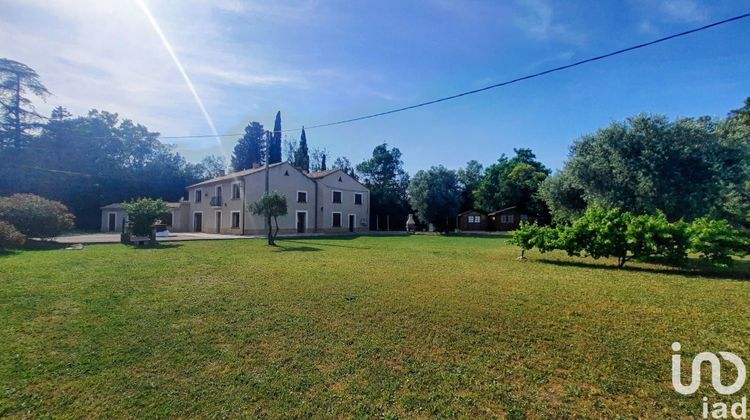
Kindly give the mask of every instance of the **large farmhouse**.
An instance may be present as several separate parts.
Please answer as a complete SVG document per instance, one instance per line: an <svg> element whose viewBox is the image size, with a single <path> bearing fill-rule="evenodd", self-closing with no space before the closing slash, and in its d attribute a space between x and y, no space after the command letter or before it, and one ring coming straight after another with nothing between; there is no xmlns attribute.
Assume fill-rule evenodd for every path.
<svg viewBox="0 0 750 420"><path fill-rule="evenodd" d="M238 234L260 234L267 231L263 216L251 214L249 204L258 201L266 190L266 169L268 173L268 190L278 192L287 198L288 214L278 219L280 233L334 233L367 231L369 226L369 189L341 170L331 170L308 173L300 171L287 162L282 162L263 167L245 170L212 179L187 187L187 199L176 203L168 203L171 209L171 220L164 221L172 232L196 232ZM120 204L113 204L102 207L102 231L116 232L121 230L123 221L127 216Z"/></svg>

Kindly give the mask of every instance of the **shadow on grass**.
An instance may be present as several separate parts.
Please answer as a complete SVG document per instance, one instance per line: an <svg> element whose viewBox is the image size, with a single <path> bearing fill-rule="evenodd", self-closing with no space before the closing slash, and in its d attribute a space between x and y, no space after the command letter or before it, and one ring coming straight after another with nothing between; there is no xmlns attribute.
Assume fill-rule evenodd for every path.
<svg viewBox="0 0 750 420"><path fill-rule="evenodd" d="M183 244L172 242L157 242L156 244L142 245L125 245L134 249L139 250L154 250L167 249L178 248L183 246Z"/></svg>
<svg viewBox="0 0 750 420"><path fill-rule="evenodd" d="M285 240L277 240L277 242L289 243L298 244L302 244L302 247L310 247L307 245L312 245L328 247L336 247L356 249L370 249L369 247L355 246L336 244L325 243L317 242L308 242L301 240L283 239ZM335 237L331 238L327 237L322 237L318 239L328 240L332 239L334 240L339 239L343 239L346 237ZM314 249L320 250L320 248L316 248Z"/></svg>
<svg viewBox="0 0 750 420"><path fill-rule="evenodd" d="M308 246L295 246L287 247L277 244L276 249L275 247L274 252L312 252L321 251L321 249L319 248Z"/></svg>
<svg viewBox="0 0 750 420"><path fill-rule="evenodd" d="M537 262L563 267L570 267L596 269L625 272L636 272L656 274L677 275L692 277L699 277L731 280L750 281L750 261L736 261L732 267L726 268L718 268L695 261L691 260L688 267L669 267L659 268L653 267L631 266L626 265L624 268L619 268L613 265L608 265L600 263L577 261L570 261L546 259L538 259Z"/></svg>

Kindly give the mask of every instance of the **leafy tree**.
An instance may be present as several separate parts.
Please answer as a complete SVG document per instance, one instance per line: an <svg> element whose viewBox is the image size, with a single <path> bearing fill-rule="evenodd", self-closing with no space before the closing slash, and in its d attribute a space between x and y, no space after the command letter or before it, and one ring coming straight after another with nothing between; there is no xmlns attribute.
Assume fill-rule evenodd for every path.
<svg viewBox="0 0 750 420"><path fill-rule="evenodd" d="M356 170L361 175L364 184L370 190L371 214L374 218L371 222L378 220L385 224L385 218L390 217L392 226L405 226L406 219L410 211L407 193L410 178L403 168L402 154L398 148L389 149L385 143L375 147L371 158L357 165Z"/></svg>
<svg viewBox="0 0 750 420"><path fill-rule="evenodd" d="M305 172L309 172L310 168L310 158L308 150L308 146L305 131L303 126L302 130L299 145L296 150L294 158L293 166Z"/></svg>
<svg viewBox="0 0 750 420"><path fill-rule="evenodd" d="M663 257L666 262L675 265L683 265L686 261L689 242L688 224L681 220L674 223L670 223L663 212L659 211L654 215L647 215L631 216L626 232L626 236L628 244L628 249L632 256L631 258L641 259L653 256Z"/></svg>
<svg viewBox="0 0 750 420"><path fill-rule="evenodd" d="M275 118L274 127L272 135L269 142L268 158L269 164L281 162L282 152L282 136L281 115L280 111L278 111Z"/></svg>
<svg viewBox="0 0 750 420"><path fill-rule="evenodd" d="M256 122L252 122L245 127L245 135L236 143L231 159L231 164L234 172L252 168L255 165L259 165L263 163L265 154L265 140L266 132L262 124Z"/></svg>
<svg viewBox="0 0 750 420"><path fill-rule="evenodd" d="M565 169L551 176L546 178L539 187L538 196L548 207L556 223L571 223L576 219L581 216L586 209L586 203L583 197L584 192L575 183L575 181L569 170Z"/></svg>
<svg viewBox="0 0 750 420"><path fill-rule="evenodd" d="M330 169L338 169L346 173L350 176L356 180L359 180L359 177L356 172L354 168L348 158L344 157L337 157Z"/></svg>
<svg viewBox="0 0 750 420"><path fill-rule="evenodd" d="M26 237L21 233L12 225L10 223L0 220L0 249L8 249L19 248L23 246L26 241Z"/></svg>
<svg viewBox="0 0 750 420"><path fill-rule="evenodd" d="M292 138L285 136L284 139L284 153L285 159L289 164L294 165L296 155L298 146L296 141Z"/></svg>
<svg viewBox="0 0 750 420"><path fill-rule="evenodd" d="M732 256L742 257L750 254L750 237L747 232L734 228L726 220L715 220L707 218L698 218L691 223L688 229L690 240L690 249L694 252L699 253L701 258L705 259L716 265L725 266L732 264Z"/></svg>
<svg viewBox="0 0 750 420"><path fill-rule="evenodd" d="M638 214L652 214L662 209L669 220L690 220L703 216L728 217L736 223L747 223L747 208L742 205L747 193L749 148L750 137L731 122L720 122L708 117L679 119L673 122L662 116L639 115L622 122L617 122L590 135L584 136L572 145L570 158L562 172L566 178L544 188L542 195L558 219L558 213L576 214L580 210L577 200L569 200L579 195L587 205L598 205L610 208L616 207Z"/></svg>
<svg viewBox="0 0 750 420"><path fill-rule="evenodd" d="M263 215L266 219L266 224L268 227L267 239L270 246L275 246L275 240L279 230L278 217L286 215L288 211L286 197L275 191L263 195L260 200L250 205L250 209L254 215ZM272 218L276 226L275 232L272 227Z"/></svg>
<svg viewBox="0 0 750 420"><path fill-rule="evenodd" d="M35 110L31 101L25 94L30 93L43 99L51 94L42 83L36 71L22 63L4 58L0 58L0 148L21 146L28 135L29 130L39 128L42 117Z"/></svg>
<svg viewBox="0 0 750 420"><path fill-rule="evenodd" d="M212 155L208 155L201 160L200 164L202 171L202 177L205 179L209 179L224 175L226 174L228 165L224 156Z"/></svg>
<svg viewBox="0 0 750 420"><path fill-rule="evenodd" d="M475 191L476 204L483 210L491 211L512 206L516 206L522 211L539 216L544 216L547 212L546 207L537 194L539 187L550 172L542 163L538 162L532 151L528 149L513 149L516 155L512 158L507 158L504 154L497 162L486 169L484 176Z"/></svg>
<svg viewBox="0 0 750 420"><path fill-rule="evenodd" d="M460 168L457 172L462 189L462 198L461 211L471 210L476 208L474 194L481 183L483 175L483 167L477 160L472 160L466 163L466 168Z"/></svg>
<svg viewBox="0 0 750 420"><path fill-rule="evenodd" d="M310 153L310 170L314 172L326 170L325 167L326 166L325 157L327 152L326 149L313 148Z"/></svg>
<svg viewBox="0 0 750 420"><path fill-rule="evenodd" d="M442 166L436 166L426 171L422 170L418 171L410 182L408 190L411 207L415 209L418 218L425 222L432 223L448 233L449 226L447 218L452 218L458 213L461 203L461 189L457 173Z"/></svg>
<svg viewBox="0 0 750 420"><path fill-rule="evenodd" d="M744 100L744 106L741 108L730 112L730 118L735 118L743 124L749 128L750 128L750 96Z"/></svg>
<svg viewBox="0 0 750 420"><path fill-rule="evenodd" d="M31 194L15 194L9 197L0 197L0 219L12 225L20 232L28 237L43 238L53 237L66 230L72 229L74 225L74 217L62 203Z"/></svg>
<svg viewBox="0 0 750 420"><path fill-rule="evenodd" d="M141 198L130 202L123 203L124 208L128 214L128 220L133 234L141 236L150 236L152 231L152 225L158 221L167 217L170 213L169 208L165 202L160 199Z"/></svg>

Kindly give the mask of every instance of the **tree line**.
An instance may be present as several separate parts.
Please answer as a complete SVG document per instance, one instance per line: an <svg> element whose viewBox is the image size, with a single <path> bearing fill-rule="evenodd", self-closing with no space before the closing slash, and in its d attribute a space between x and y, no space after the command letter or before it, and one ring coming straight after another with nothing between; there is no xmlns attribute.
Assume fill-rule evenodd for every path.
<svg viewBox="0 0 750 420"><path fill-rule="evenodd" d="M721 118L707 117L671 119L663 116L642 114L617 122L573 142L564 168L554 173L538 160L531 149L517 148L512 156L503 155L486 169L474 159L456 171L440 166L418 171L412 178L404 169L401 151L384 143L374 147L371 157L355 165L342 155L331 161L326 150L310 146L304 127L298 140L283 136L281 113L276 114L273 130L266 130L260 122L250 122L235 145L229 164L222 157L210 155L197 164L188 162L170 146L159 142L159 134L114 113L96 110L75 117L62 107L55 108L48 117L36 113L30 97L45 98L50 95L33 69L12 60L0 59L0 158L0 196L25 191L65 203L75 215L79 227L92 228L99 226L99 206L145 196L177 201L188 185L232 171L285 160L303 171L341 169L361 182L371 190L371 228L402 229L409 213L415 212L420 222L448 231L458 212L475 208L487 212L513 206L537 218L564 225L579 219L589 207L617 208L636 215L663 212L669 222L707 217L724 220L737 227L750 227L750 97L742 107Z"/></svg>

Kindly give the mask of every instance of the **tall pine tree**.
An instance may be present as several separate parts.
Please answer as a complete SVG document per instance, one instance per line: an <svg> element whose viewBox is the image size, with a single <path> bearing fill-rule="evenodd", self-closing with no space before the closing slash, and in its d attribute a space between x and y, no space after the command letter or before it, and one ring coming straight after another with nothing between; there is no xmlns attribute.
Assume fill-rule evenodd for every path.
<svg viewBox="0 0 750 420"><path fill-rule="evenodd" d="M280 111L278 111L275 118L273 134L270 140L268 155L269 160L269 164L281 162L282 154L281 119L281 115Z"/></svg>
<svg viewBox="0 0 750 420"><path fill-rule="evenodd" d="M239 139L237 144L235 145L231 160L231 164L234 172L252 168L255 163L259 165L263 163L263 159L265 155L265 142L264 138L265 132L263 125L257 122L251 122L245 129L245 133L243 137Z"/></svg>
<svg viewBox="0 0 750 420"><path fill-rule="evenodd" d="M306 136L306 134L303 126L298 148L297 148L293 165L294 166L303 171L309 172L310 166L310 161Z"/></svg>
<svg viewBox="0 0 750 420"><path fill-rule="evenodd" d="M320 169L321 171L325 171L327 170L326 159L326 153L322 154L321 161Z"/></svg>

